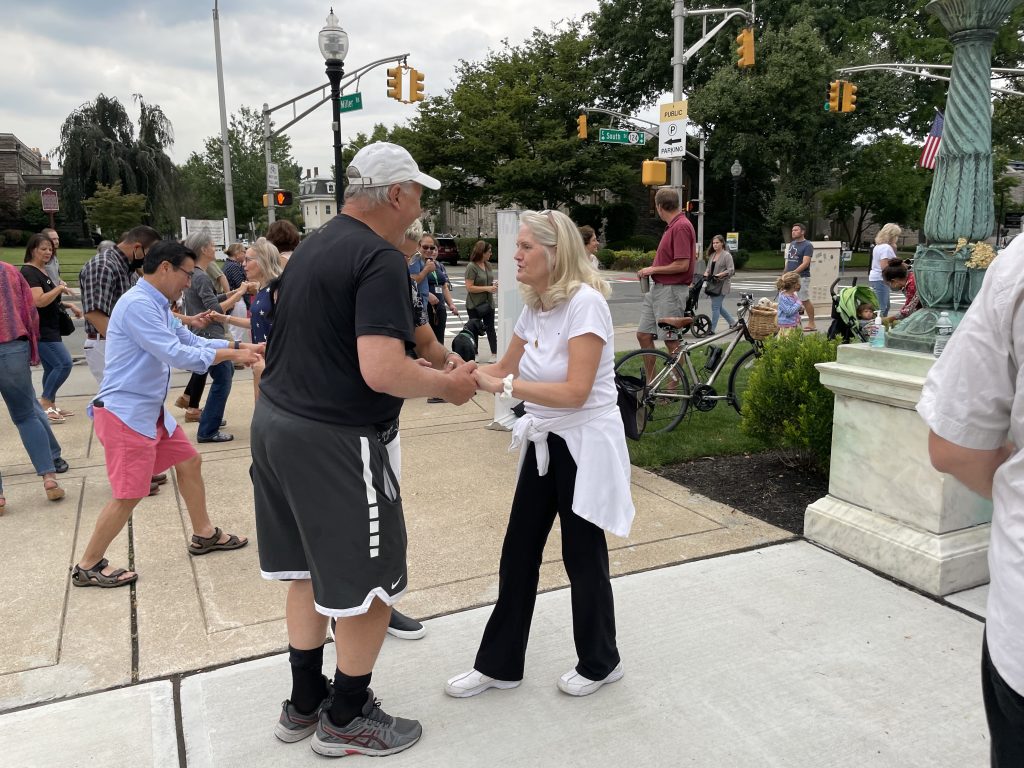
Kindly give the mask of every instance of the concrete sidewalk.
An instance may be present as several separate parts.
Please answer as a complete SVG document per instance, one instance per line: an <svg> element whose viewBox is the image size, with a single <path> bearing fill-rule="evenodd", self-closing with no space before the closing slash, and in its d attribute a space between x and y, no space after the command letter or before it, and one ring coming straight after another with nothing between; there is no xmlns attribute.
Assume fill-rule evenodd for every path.
<svg viewBox="0 0 1024 768"><path fill-rule="evenodd" d="M403 494L409 531L410 588L401 610L429 622L422 642L387 640L373 684L387 711L424 720L424 741L391 763L476 766L500 760L511 765L982 765L988 748L976 675L982 624L965 613L908 591L779 530L634 467L633 492L638 514L630 539L609 538L625 679L587 700L570 699L554 688L556 678L575 663L557 523L546 551L526 681L520 689L457 702L440 693L444 678L469 667L497 587L498 556L513 488L516 456L507 452L508 434L485 429L494 407L489 395L461 407L410 400L402 411ZM173 481L141 504L131 526L108 552L112 564L135 567L142 575L133 589L71 589L67 576L109 495L102 454L84 410L96 387L85 367L78 365L59 400L79 414L54 427L72 471L60 477L69 497L48 503L6 413L0 415L0 463L9 508L0 521L0 556L13 572L32 574L31 579L9 579L0 602L0 737L7 765L276 765L318 760L305 744L288 747L275 741L270 731L288 687L283 587L259 578L256 547L194 559L187 554L188 519ZM250 373L238 371L226 416L234 443L200 446L214 525L253 537L252 491L248 476L248 425L253 403ZM615 342L620 350L635 346L632 328L622 328ZM168 408L188 377L174 374ZM975 612L977 596L961 601Z"/></svg>

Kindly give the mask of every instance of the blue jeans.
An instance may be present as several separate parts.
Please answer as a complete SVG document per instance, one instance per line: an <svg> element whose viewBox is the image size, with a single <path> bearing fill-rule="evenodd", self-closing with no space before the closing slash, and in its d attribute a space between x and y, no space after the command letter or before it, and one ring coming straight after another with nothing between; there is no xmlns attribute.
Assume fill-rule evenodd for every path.
<svg viewBox="0 0 1024 768"><path fill-rule="evenodd" d="M56 342L39 342L39 355L43 366L42 398L52 403L56 401L57 391L70 375L72 368L72 360L69 352L61 340Z"/></svg>
<svg viewBox="0 0 1024 768"><path fill-rule="evenodd" d="M890 306L890 290L884 281L869 281L869 285L876 295L879 301L880 307L880 316L885 318L888 314Z"/></svg>
<svg viewBox="0 0 1024 768"><path fill-rule="evenodd" d="M201 438L213 437L219 431L227 400L231 390L234 369L232 361L224 361L209 368L208 372L212 381L207 400L200 419L197 436Z"/></svg>
<svg viewBox="0 0 1024 768"><path fill-rule="evenodd" d="M23 339L0 344L0 393L7 407L11 420L17 428L22 442L37 474L41 476L55 471L54 460L61 456L61 449L52 431L48 418L36 399L30 373L29 358L29 343Z"/></svg>
<svg viewBox="0 0 1024 768"><path fill-rule="evenodd" d="M718 323L719 315L731 326L735 324L735 318L728 312L723 303L726 295L710 296L712 310L711 319L711 325L712 333L714 333Z"/></svg>

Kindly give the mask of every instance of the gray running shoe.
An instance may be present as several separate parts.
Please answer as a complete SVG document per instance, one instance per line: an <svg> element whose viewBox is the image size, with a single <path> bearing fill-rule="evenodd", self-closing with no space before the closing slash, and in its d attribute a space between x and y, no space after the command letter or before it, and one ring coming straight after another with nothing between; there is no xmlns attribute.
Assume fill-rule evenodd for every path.
<svg viewBox="0 0 1024 768"><path fill-rule="evenodd" d="M288 699L283 701L281 714L274 730L275 736L280 740L287 743L293 743L309 737L315 732L321 711L330 700L332 686L325 676L324 681L327 691L327 696L311 714L301 714Z"/></svg>
<svg viewBox="0 0 1024 768"><path fill-rule="evenodd" d="M423 733L419 721L389 716L380 707L380 703L374 699L373 691L368 689L367 701L362 710L362 714L344 727L338 727L330 720L328 707L322 708L311 746L314 752L324 756L337 757L355 754L382 756L398 753L414 745Z"/></svg>

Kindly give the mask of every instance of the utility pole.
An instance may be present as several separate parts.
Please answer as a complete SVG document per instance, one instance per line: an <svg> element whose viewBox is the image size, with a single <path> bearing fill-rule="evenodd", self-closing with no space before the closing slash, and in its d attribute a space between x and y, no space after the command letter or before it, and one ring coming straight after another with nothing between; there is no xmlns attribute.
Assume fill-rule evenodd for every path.
<svg viewBox="0 0 1024 768"><path fill-rule="evenodd" d="M228 223L229 236L232 243L237 235L235 220L229 139L224 87L219 22L218 0L214 0L213 19L215 42L215 49L219 102L221 127L221 133L226 210L226 216ZM231 243L225 243L225 247Z"/></svg>
<svg viewBox="0 0 1024 768"><path fill-rule="evenodd" d="M683 87L685 60L684 55L685 47L684 42L685 18L686 14L685 0L674 0L672 13L674 31L672 64L673 68L673 102L680 102L683 97ZM676 157L671 160L670 184L677 192L680 208L684 210L683 191L683 157ZM682 137L685 146L686 136L683 130Z"/></svg>

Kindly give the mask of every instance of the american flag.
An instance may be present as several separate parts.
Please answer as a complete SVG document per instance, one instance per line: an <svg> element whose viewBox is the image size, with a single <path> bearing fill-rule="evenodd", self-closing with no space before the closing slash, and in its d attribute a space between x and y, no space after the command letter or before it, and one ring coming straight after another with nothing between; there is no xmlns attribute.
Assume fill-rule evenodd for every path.
<svg viewBox="0 0 1024 768"><path fill-rule="evenodd" d="M943 114L938 109L931 128L926 138L918 164L920 168L934 169L938 152L941 142L944 120Z"/></svg>

